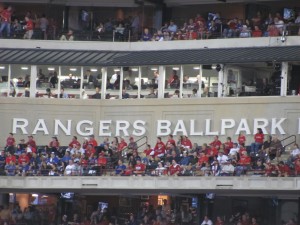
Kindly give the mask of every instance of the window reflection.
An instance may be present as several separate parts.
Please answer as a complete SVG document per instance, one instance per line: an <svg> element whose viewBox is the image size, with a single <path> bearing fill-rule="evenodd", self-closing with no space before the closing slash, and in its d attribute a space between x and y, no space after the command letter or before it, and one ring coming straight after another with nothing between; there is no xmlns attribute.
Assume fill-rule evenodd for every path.
<svg viewBox="0 0 300 225"><path fill-rule="evenodd" d="M29 89L30 87L30 80L31 66L27 65L11 65L11 71L9 85L9 96L16 97L29 97L30 93ZM5 77L6 80L9 76L8 72L7 74L7 78ZM8 69L8 64L7 67Z"/></svg>

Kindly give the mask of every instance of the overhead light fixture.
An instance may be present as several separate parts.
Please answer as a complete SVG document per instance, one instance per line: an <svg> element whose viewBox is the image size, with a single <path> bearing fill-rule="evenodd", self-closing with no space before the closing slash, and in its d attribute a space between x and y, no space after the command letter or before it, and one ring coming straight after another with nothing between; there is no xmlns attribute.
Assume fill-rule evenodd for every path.
<svg viewBox="0 0 300 225"><path fill-rule="evenodd" d="M48 70L50 71L54 71L56 69L52 67L49 67Z"/></svg>
<svg viewBox="0 0 300 225"><path fill-rule="evenodd" d="M73 71L77 71L77 68L71 68L68 70Z"/></svg>
<svg viewBox="0 0 300 225"><path fill-rule="evenodd" d="M136 72L138 71L138 68L131 68L131 71Z"/></svg>
<svg viewBox="0 0 300 225"><path fill-rule="evenodd" d="M5 69L5 66L0 66L1 71L2 70Z"/></svg>
<svg viewBox="0 0 300 225"><path fill-rule="evenodd" d="M119 72L121 70L119 68L115 68L114 71L115 72Z"/></svg>
<svg viewBox="0 0 300 225"><path fill-rule="evenodd" d="M95 68L91 68L90 71L93 72L97 72L99 70Z"/></svg>
<svg viewBox="0 0 300 225"><path fill-rule="evenodd" d="M20 68L23 70L28 70L28 67L24 67L26 66Z"/></svg>
<svg viewBox="0 0 300 225"><path fill-rule="evenodd" d="M33 197L38 197L38 194L32 194Z"/></svg>
<svg viewBox="0 0 300 225"><path fill-rule="evenodd" d="M193 67L194 70L199 70L201 68L198 66Z"/></svg>
<svg viewBox="0 0 300 225"><path fill-rule="evenodd" d="M157 71L158 69L154 67L150 69L153 71Z"/></svg>
<svg viewBox="0 0 300 225"><path fill-rule="evenodd" d="M219 72L219 70L220 72L222 68L220 64L214 64L210 67L213 69Z"/></svg>
<svg viewBox="0 0 300 225"><path fill-rule="evenodd" d="M172 69L176 71L180 70L180 68L178 67L173 67Z"/></svg>

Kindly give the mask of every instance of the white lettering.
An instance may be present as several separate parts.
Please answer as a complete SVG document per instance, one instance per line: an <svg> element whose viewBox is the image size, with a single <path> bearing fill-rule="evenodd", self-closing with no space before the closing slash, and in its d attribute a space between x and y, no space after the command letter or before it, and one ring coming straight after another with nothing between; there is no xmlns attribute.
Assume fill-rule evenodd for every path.
<svg viewBox="0 0 300 225"><path fill-rule="evenodd" d="M116 123L116 136L121 136L121 131L123 132L124 136L129 136L129 134L127 130L130 126L130 123L128 121L122 120L117 120Z"/></svg>
<svg viewBox="0 0 300 225"><path fill-rule="evenodd" d="M71 134L71 120L67 120L67 127L65 127L63 123L60 120L56 119L55 120L54 131L54 135L59 135L58 130L60 127L65 134L66 135L70 136Z"/></svg>
<svg viewBox="0 0 300 225"><path fill-rule="evenodd" d="M248 124L246 119L241 119L241 120L237 129L235 133L237 135L241 132L243 131L244 132L248 135L252 133L251 132Z"/></svg>
<svg viewBox="0 0 300 225"><path fill-rule="evenodd" d="M195 129L195 120L190 120L190 135L193 136L200 135L198 136L203 136L203 132L202 131L200 132L196 132Z"/></svg>
<svg viewBox="0 0 300 225"><path fill-rule="evenodd" d="M29 123L27 119L19 118L13 118L13 122L12 133L15 133L13 134L17 133L17 130L20 129L23 135L24 134L28 134L27 129L26 131L26 127L27 127Z"/></svg>
<svg viewBox="0 0 300 225"><path fill-rule="evenodd" d="M178 120L178 121L175 128L173 132L173 135L177 135L177 133L181 132L182 134L186 136L188 135L185 127L184 122L183 120Z"/></svg>
<svg viewBox="0 0 300 225"><path fill-rule="evenodd" d="M105 131L109 131L110 126L109 128L109 126L112 122L112 120L102 120L101 122L100 120L99 127L99 136L107 136L111 137L112 135L112 133L110 132L105 133Z"/></svg>
<svg viewBox="0 0 300 225"><path fill-rule="evenodd" d="M232 119L222 119L221 122L221 135L225 135L226 133L226 129L229 129L234 127L235 125L235 121Z"/></svg>
<svg viewBox="0 0 300 225"><path fill-rule="evenodd" d="M266 131L266 127L270 124L269 123L267 119L260 118L262 119L254 119L254 123L253 134L255 134L256 133L258 128L261 128L264 134L268 134L267 129Z"/></svg>
<svg viewBox="0 0 300 225"><path fill-rule="evenodd" d="M32 133L33 134L35 134L39 131L44 133L44 135L49 135L49 131L48 130L44 119L39 119Z"/></svg>
<svg viewBox="0 0 300 225"><path fill-rule="evenodd" d="M277 122L276 123L276 118L272 118L272 121L271 134L276 134L276 129L278 129L279 133L283 135L286 134L286 133L282 127L281 128L281 123L286 120L286 118L282 118Z"/></svg>
<svg viewBox="0 0 300 225"><path fill-rule="evenodd" d="M141 120L138 120L133 123L133 127L134 129L132 134L136 136L142 136L146 134L146 130L144 126L145 126L146 122Z"/></svg>
<svg viewBox="0 0 300 225"><path fill-rule="evenodd" d="M93 125L93 122L88 120L81 120L83 121L79 121L76 126L76 131L79 135L86 136L92 135L94 131L92 127L84 127L84 131L81 130L81 126L87 124L91 126Z"/></svg>
<svg viewBox="0 0 300 225"><path fill-rule="evenodd" d="M166 136L170 134L171 132L170 125L171 127L171 122L168 120L158 120L157 123L157 136Z"/></svg>
<svg viewBox="0 0 300 225"><path fill-rule="evenodd" d="M205 135L214 135L212 136L217 135L220 133L217 131L213 132L209 130L211 130L210 124L211 120L212 119L206 119L206 124Z"/></svg>

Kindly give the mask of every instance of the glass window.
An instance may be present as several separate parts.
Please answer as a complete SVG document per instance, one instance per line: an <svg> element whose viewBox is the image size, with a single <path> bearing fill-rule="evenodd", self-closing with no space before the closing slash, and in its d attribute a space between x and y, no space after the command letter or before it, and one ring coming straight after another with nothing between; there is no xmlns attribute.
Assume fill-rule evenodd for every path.
<svg viewBox="0 0 300 225"><path fill-rule="evenodd" d="M58 66L44 65L39 65L38 67L37 65L36 84L36 88L37 92L36 96L39 97L45 97L56 98L58 95L58 84L59 80L58 78L59 74L59 70Z"/></svg>
<svg viewBox="0 0 300 225"><path fill-rule="evenodd" d="M108 67L107 70L107 80L106 95L106 99L115 99L119 98L120 90L121 69L120 67Z"/></svg>
<svg viewBox="0 0 300 225"><path fill-rule="evenodd" d="M31 66L29 65L11 65L10 85L10 91L9 95L12 96L16 97L20 97L24 96L29 97L30 89L29 91L30 86L30 82L31 76L30 77L31 71Z"/></svg>
<svg viewBox="0 0 300 225"><path fill-rule="evenodd" d="M178 98L180 98L182 94L180 94L181 76L181 66L179 65L175 65L177 66L166 66L166 72L165 81L166 79L165 86L165 97Z"/></svg>
<svg viewBox="0 0 300 225"><path fill-rule="evenodd" d="M163 78L163 75L160 75L158 69L160 68L157 66L144 66L142 67L141 68L141 98L157 98L157 91L159 83L159 78Z"/></svg>
<svg viewBox="0 0 300 225"><path fill-rule="evenodd" d="M80 96L81 75L81 67L77 66L62 66L61 69L61 73L59 77L60 87L58 98L79 98Z"/></svg>
<svg viewBox="0 0 300 225"><path fill-rule="evenodd" d="M9 87L8 82L8 69L9 65L0 65L0 96L3 97L7 97L10 93L10 89L7 87Z"/></svg>

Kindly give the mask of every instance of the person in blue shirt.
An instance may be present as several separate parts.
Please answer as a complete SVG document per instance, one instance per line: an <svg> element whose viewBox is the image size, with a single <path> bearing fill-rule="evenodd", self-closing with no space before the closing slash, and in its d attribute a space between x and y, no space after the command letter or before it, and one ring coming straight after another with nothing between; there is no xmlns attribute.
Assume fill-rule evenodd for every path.
<svg viewBox="0 0 300 225"><path fill-rule="evenodd" d="M118 164L115 169L115 175L122 175L124 172L126 168L126 165L123 164L122 160L118 160Z"/></svg>

